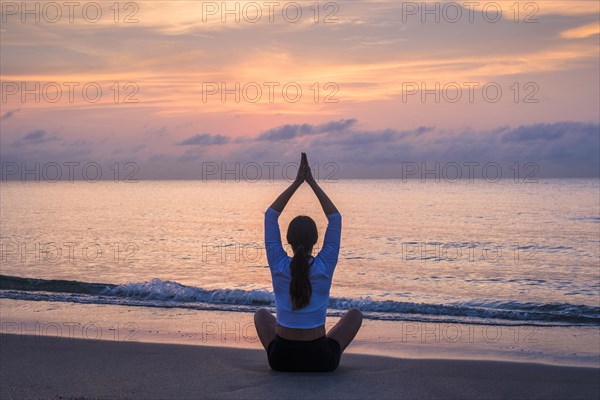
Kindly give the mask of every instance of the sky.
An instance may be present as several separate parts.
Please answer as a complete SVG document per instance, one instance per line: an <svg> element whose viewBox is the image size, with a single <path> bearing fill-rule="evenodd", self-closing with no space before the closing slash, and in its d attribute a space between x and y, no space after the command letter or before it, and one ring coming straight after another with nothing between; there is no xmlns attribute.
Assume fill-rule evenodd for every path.
<svg viewBox="0 0 600 400"><path fill-rule="evenodd" d="M322 175L332 171L336 178L383 178L416 177L429 169L454 176L467 174L471 164L481 176L491 166L505 177L516 171L541 177L600 177L600 3L596 1L389 1L244 1L210 2L174 0L125 2L1 2L0 53L1 108L0 117L0 153L3 179L19 179L29 169L49 178L59 164L63 178L69 164L82 171L87 164L102 165L103 178L111 176L111 164L142 179L189 179L220 178L235 170L243 177L291 177L288 163L297 163L302 150Z"/></svg>

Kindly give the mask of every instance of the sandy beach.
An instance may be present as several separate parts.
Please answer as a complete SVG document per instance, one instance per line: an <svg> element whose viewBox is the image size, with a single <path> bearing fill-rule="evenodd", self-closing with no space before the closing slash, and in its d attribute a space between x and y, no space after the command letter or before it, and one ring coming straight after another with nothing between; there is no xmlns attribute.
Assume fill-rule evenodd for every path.
<svg viewBox="0 0 600 400"><path fill-rule="evenodd" d="M269 369L265 353L259 350L185 345L98 341L2 334L1 338L0 398L5 399L39 398L64 399L162 399L167 398L190 399L210 398L223 399L273 399L277 398L380 399L487 399L506 398L539 399L597 399L600 394L599 369L554 366L538 364L485 361L418 359L405 359L353 354L344 354L338 371L326 374L292 374L278 373Z"/></svg>

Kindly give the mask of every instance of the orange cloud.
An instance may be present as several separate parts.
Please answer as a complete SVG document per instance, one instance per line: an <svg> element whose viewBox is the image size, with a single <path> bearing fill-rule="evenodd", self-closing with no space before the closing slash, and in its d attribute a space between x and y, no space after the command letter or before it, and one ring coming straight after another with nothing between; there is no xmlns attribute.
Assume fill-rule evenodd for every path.
<svg viewBox="0 0 600 400"><path fill-rule="evenodd" d="M569 39L579 39L584 38L595 35L600 34L600 23L596 22L561 32L561 37Z"/></svg>

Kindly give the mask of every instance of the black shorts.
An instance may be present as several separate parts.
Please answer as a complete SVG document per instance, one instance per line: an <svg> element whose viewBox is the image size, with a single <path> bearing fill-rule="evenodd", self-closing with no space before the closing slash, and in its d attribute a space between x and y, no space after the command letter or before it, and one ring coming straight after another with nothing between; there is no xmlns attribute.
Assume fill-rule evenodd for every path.
<svg viewBox="0 0 600 400"><path fill-rule="evenodd" d="M336 340L323 336L315 340L307 341L302 341L288 340L276 335L276 337L268 346L267 351L269 364L272 369L277 371L292 372L330 372L335 370L339 365L341 354L341 348L339 344Z"/></svg>

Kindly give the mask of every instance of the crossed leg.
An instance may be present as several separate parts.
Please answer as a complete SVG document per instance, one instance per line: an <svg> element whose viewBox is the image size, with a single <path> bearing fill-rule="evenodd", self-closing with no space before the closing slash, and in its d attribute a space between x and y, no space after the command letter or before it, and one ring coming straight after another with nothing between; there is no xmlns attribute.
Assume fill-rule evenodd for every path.
<svg viewBox="0 0 600 400"><path fill-rule="evenodd" d="M361 326L363 317L362 312L358 309L352 308L341 318L335 326L331 328L327 335L328 338L335 339L340 345L342 353L345 349L352 341L358 332Z"/></svg>
<svg viewBox="0 0 600 400"><path fill-rule="evenodd" d="M277 322L275 317L265 308L260 308L254 315L254 321L258 336L263 346L266 350L271 341L275 339Z"/></svg>

